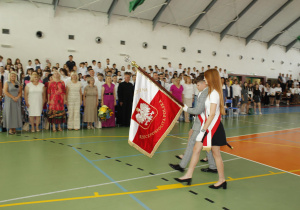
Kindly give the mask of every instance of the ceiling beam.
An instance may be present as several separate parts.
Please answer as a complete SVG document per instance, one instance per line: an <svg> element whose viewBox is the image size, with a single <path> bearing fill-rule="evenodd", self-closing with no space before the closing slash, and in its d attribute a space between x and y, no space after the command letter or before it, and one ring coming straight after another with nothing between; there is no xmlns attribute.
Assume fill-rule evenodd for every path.
<svg viewBox="0 0 300 210"><path fill-rule="evenodd" d="M298 39L296 39L294 40L286 46L286 52L288 52L298 41Z"/></svg>
<svg viewBox="0 0 300 210"><path fill-rule="evenodd" d="M236 17L224 28L220 34L220 40L222 40L233 25L248 11L258 0L252 0Z"/></svg>
<svg viewBox="0 0 300 210"><path fill-rule="evenodd" d="M109 9L107 13L108 17L108 24L110 21L113 10L118 2L118 0L113 0L113 2L111 4Z"/></svg>
<svg viewBox="0 0 300 210"><path fill-rule="evenodd" d="M249 43L259 30L269 22L278 14L289 4L294 0L289 0L286 2L277 10L268 18L253 31L246 39L246 46Z"/></svg>
<svg viewBox="0 0 300 210"><path fill-rule="evenodd" d="M267 48L269 49L274 42L284 33L291 27L295 24L300 20L300 17L299 17L295 20L282 30L275 36L270 40L268 41L267 46L268 44Z"/></svg>
<svg viewBox="0 0 300 210"><path fill-rule="evenodd" d="M189 35L191 35L199 23L200 21L203 17L213 6L217 1L218 0L212 0L209 4L201 13L191 25L189 28Z"/></svg>
<svg viewBox="0 0 300 210"><path fill-rule="evenodd" d="M153 20L152 21L153 27L153 31L156 25L159 20L159 19L164 11L171 1L172 0L166 0L164 4L160 9L156 15L155 16Z"/></svg>
<svg viewBox="0 0 300 210"><path fill-rule="evenodd" d="M58 7L59 0L53 0L54 14L54 18L56 14L57 5Z"/></svg>

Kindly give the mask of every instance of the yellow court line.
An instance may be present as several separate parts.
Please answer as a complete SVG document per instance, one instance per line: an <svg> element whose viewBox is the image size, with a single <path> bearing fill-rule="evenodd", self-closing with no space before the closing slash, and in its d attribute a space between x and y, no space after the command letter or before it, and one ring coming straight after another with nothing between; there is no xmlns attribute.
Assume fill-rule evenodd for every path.
<svg viewBox="0 0 300 210"><path fill-rule="evenodd" d="M300 147L287 145L280 144L276 144L263 142L254 142L254 140L250 140L252 141L242 141L245 142L252 143L265 144L278 146L282 147L286 147L299 148L300 150Z"/></svg>
<svg viewBox="0 0 300 210"><path fill-rule="evenodd" d="M23 205L35 204L46 203L54 202L65 201L77 200L94 198L109 197L123 195L136 194L143 193L160 191L167 190L178 189L182 188L200 186L204 185L213 184L217 182L207 182L205 183L201 183L188 186L180 184L176 184L168 185L157 186L157 189L153 189L138 191L126 192L109 194L99 195L98 192L95 192L94 195L90 196L78 197L66 198L49 200L35 201L18 203L6 204L0 205L0 207L18 206ZM270 176L274 175L288 173L284 171L285 172L271 172L267 174L263 174L259 175L245 177L235 178L231 178L225 181L233 181L249 179L261 177ZM293 170L287 172L295 172L300 171L300 169L296 169L298 170Z"/></svg>
<svg viewBox="0 0 300 210"><path fill-rule="evenodd" d="M0 142L1 143L12 143L21 142L34 141L47 140L51 140L66 139L70 139L74 138L72 139L79 138L110 138L125 137L129 137L127 136L84 136L82 137L68 137L56 138L52 138L36 139L24 140L12 141Z"/></svg>
<svg viewBox="0 0 300 210"><path fill-rule="evenodd" d="M71 137L53 138L35 139L26 140L10 141L0 142L0 144L10 143L27 142L32 141L49 140L67 139L78 138L111 138L126 137L130 137L128 136L85 136L81 137ZM231 137L226 138L228 139L237 138L239 137L253 135L264 134L268 133L281 132L291 130L296 130L300 128L291 128L293 129L288 129L277 131L271 131L254 134L249 134L237 136ZM188 137L173 136L173 135L171 136L166 136L169 138L175 138L188 139ZM244 141L242 138L241 140L236 140L231 142L241 141Z"/></svg>

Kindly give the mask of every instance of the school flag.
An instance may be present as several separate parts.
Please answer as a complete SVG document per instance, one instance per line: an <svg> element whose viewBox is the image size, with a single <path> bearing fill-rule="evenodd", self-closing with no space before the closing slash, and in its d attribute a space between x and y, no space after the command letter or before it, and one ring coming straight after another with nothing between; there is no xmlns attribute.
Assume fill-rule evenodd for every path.
<svg viewBox="0 0 300 210"><path fill-rule="evenodd" d="M136 77L135 89L133 102L131 122L129 134L129 144L145 155L151 158L159 146L172 129L181 114L183 104L174 98L168 91L155 81L144 71L133 62L132 62L138 69Z"/></svg>

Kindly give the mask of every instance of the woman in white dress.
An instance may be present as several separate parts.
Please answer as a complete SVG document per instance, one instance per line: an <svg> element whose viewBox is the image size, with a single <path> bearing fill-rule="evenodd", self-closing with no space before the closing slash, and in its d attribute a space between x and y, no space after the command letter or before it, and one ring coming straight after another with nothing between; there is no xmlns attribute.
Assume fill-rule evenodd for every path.
<svg viewBox="0 0 300 210"><path fill-rule="evenodd" d="M75 130L79 130L80 128L80 106L82 103L82 88L81 90L82 85L80 81L78 81L78 75L74 72L72 73L71 74L71 81L67 83L66 94L67 99L68 115L68 129L70 130L74 129Z"/></svg>
<svg viewBox="0 0 300 210"><path fill-rule="evenodd" d="M200 132L196 138L196 143L193 150L193 154L187 173L183 177L179 178L175 178L176 181L181 182L187 182L189 186L191 183L194 170L199 160L200 152L202 149L207 150L212 150L213 156L215 160L219 177L218 181L215 185L210 185L209 188L216 189L222 188L225 189L227 188L227 184L225 180L224 167L220 151L220 147L227 144L225 131L221 121L221 115L225 115L223 96L221 81L218 71L215 69L208 69L204 74L205 80L208 86L208 95L205 102L205 113L206 119L201 128ZM187 109L187 106L185 105L184 109Z"/></svg>
<svg viewBox="0 0 300 210"><path fill-rule="evenodd" d="M29 115L29 119L31 126L31 132L40 131L39 128L40 121L43 108L43 104L45 103L45 89L44 84L40 83L39 80L40 79L37 73L33 73L31 76L30 80L31 82L27 84L25 88L25 92L24 97L25 95L25 100ZM34 125L36 125L36 130L34 126Z"/></svg>

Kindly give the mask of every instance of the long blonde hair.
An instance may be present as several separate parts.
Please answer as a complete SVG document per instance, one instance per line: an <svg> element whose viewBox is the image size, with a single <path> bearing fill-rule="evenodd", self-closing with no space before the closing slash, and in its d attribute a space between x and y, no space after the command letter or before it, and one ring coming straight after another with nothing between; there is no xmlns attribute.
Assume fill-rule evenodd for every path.
<svg viewBox="0 0 300 210"><path fill-rule="evenodd" d="M219 73L217 69L210 69L206 71L205 70L204 76L207 82L208 86L208 95L210 95L213 90L216 90L218 93L220 97L220 111L221 115L225 115L224 103L223 98L223 92L222 88L221 79Z"/></svg>

